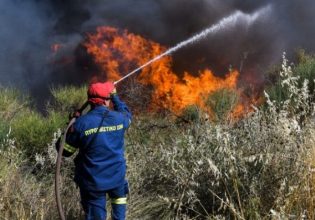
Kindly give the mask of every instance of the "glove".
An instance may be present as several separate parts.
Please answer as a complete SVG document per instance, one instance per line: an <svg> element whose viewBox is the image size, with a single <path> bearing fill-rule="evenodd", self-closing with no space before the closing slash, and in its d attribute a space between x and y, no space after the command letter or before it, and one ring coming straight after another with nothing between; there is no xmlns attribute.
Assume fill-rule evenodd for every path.
<svg viewBox="0 0 315 220"><path fill-rule="evenodd" d="M110 97L112 97L118 94L117 93L116 87L114 87L110 94Z"/></svg>
<svg viewBox="0 0 315 220"><path fill-rule="evenodd" d="M74 119L72 118L77 118L81 116L81 112L78 110L75 111L69 114L69 120Z"/></svg>

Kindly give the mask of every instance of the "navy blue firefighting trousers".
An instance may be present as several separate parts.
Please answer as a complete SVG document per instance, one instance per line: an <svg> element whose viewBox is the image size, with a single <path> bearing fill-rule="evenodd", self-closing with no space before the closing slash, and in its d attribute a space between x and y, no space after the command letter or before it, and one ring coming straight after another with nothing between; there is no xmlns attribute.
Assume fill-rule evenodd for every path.
<svg viewBox="0 0 315 220"><path fill-rule="evenodd" d="M110 198L112 209L111 215L113 220L125 220L126 215L126 211L127 199L126 197L129 191L128 186L128 182L116 188L110 190L93 192L80 189L81 199L81 203L83 207L85 214L85 220L105 220L107 216L106 205L106 197L107 193Z"/></svg>

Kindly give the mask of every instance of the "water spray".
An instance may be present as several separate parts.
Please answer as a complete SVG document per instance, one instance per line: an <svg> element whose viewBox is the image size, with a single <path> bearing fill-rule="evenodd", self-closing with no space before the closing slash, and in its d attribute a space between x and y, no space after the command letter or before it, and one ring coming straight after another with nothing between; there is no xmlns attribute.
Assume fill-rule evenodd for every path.
<svg viewBox="0 0 315 220"><path fill-rule="evenodd" d="M190 38L179 43L141 66L127 74L120 79L114 82L115 85L139 71L154 62L160 59L165 56L169 55L182 48L189 45L197 42L205 38L211 34L215 34L220 31L233 26L240 20L244 21L247 26L249 26L260 17L270 10L270 5L259 10L252 14L246 14L240 11L237 11L231 15L222 19L216 24L210 27L195 35ZM62 153L63 151L66 139L66 135L68 130L75 122L77 118L73 118L68 124L67 128L65 129L64 134L60 142L60 146L56 163L55 184L55 189L56 199L59 216L61 220L65 220L65 217L61 202L60 195L60 186L59 188L60 180L60 173ZM81 114L88 105L86 101L78 111Z"/></svg>
<svg viewBox="0 0 315 220"><path fill-rule="evenodd" d="M196 34L190 38L179 43L173 47L167 50L163 53L157 56L151 60L134 70L129 73L120 79L114 82L115 85L142 69L165 56L169 55L184 47L197 42L205 38L209 35L211 34L215 34L220 31L228 28L235 25L239 20L244 20L245 24L249 26L261 16L265 14L266 12L270 10L270 6L266 6L252 14L246 14L240 11L236 11L231 15L222 19L216 24Z"/></svg>

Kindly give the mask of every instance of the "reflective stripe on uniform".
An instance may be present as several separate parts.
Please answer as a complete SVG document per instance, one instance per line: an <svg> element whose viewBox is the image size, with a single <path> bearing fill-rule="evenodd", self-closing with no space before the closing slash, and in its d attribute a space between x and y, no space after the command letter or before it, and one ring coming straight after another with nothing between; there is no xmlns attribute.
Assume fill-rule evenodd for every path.
<svg viewBox="0 0 315 220"><path fill-rule="evenodd" d="M111 203L114 204L127 204L127 198L125 197L121 197L123 198L117 198L111 199Z"/></svg>
<svg viewBox="0 0 315 220"><path fill-rule="evenodd" d="M65 150L70 153L74 153L76 150L76 148L71 146L67 144L64 145L64 150Z"/></svg>

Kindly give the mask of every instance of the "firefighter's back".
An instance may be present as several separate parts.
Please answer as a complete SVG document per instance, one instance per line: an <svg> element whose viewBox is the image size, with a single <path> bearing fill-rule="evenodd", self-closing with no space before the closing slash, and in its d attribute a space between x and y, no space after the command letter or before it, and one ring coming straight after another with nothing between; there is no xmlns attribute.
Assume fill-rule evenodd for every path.
<svg viewBox="0 0 315 220"><path fill-rule="evenodd" d="M121 184L124 180L126 169L126 165L124 157L124 141L125 123L125 119L122 113L110 110L103 106L98 106L86 114L78 119L75 125L75 129L79 131L80 135L80 141L79 152L75 160L76 165L75 180L79 186L88 190L96 190L94 191L106 190L113 188Z"/></svg>

